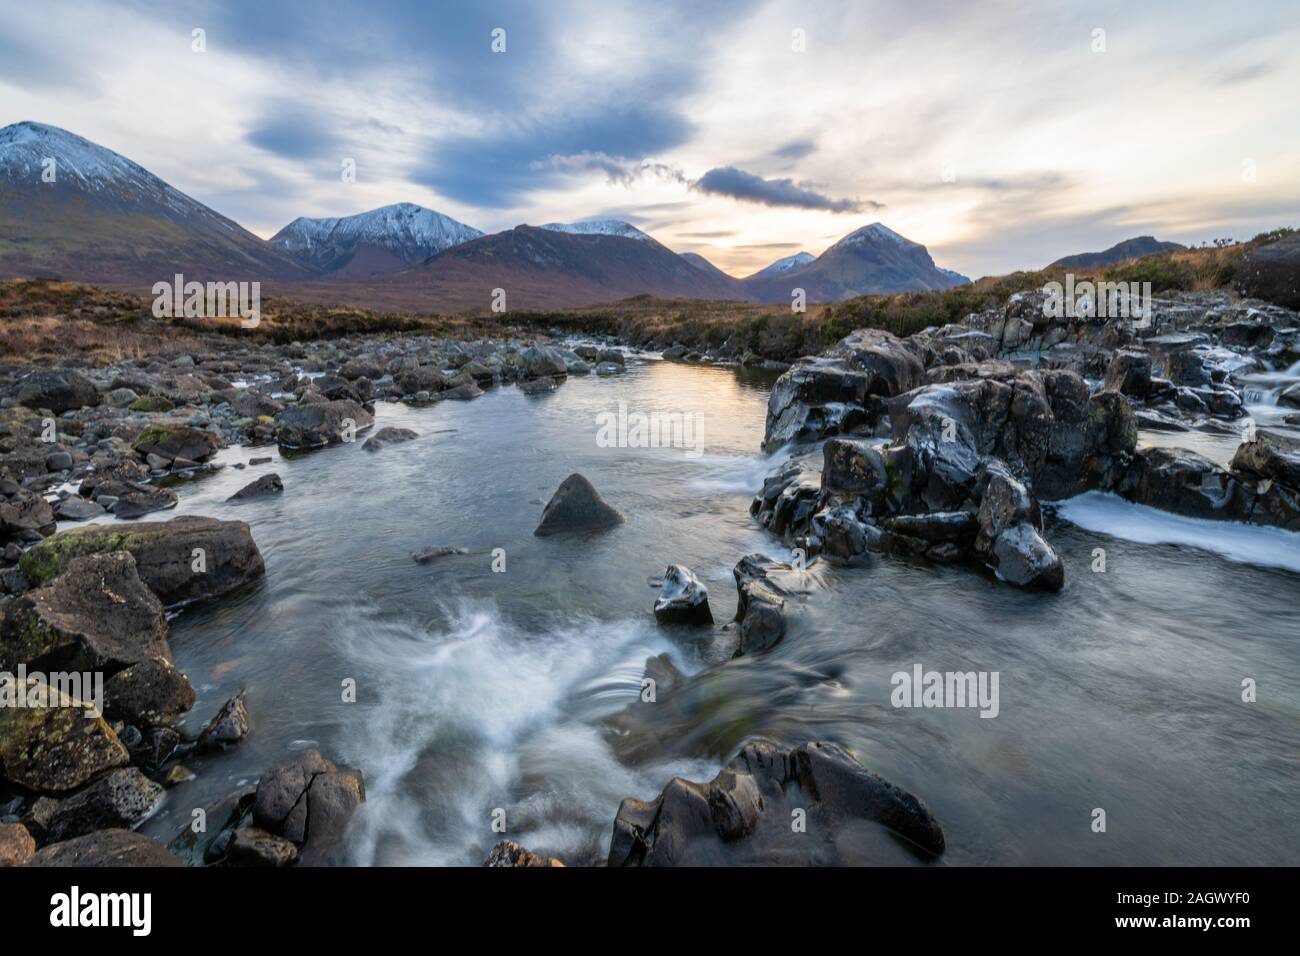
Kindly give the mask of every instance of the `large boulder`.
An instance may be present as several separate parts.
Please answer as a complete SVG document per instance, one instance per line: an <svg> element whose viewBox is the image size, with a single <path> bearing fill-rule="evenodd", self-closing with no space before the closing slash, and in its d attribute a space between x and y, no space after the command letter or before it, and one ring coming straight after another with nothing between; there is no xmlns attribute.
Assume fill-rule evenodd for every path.
<svg viewBox="0 0 1300 956"><path fill-rule="evenodd" d="M26 489L20 489L6 499L0 500L0 544L27 537L31 533L45 534L52 533L55 527L55 516L51 505L40 495Z"/></svg>
<svg viewBox="0 0 1300 956"><path fill-rule="evenodd" d="M552 377L563 377L567 375L568 369L563 353L558 349L546 346L531 346L521 351L517 359L522 376L529 379Z"/></svg>
<svg viewBox="0 0 1300 956"><path fill-rule="evenodd" d="M943 829L922 801L861 766L846 750L832 743L810 742L788 750L766 740L752 740L707 784L674 778L654 801L624 800L615 819L608 858L609 866L793 865L804 864L857 865L900 862L893 840L883 837L880 828L901 839L921 860L929 860L945 851ZM803 811L805 831L797 831L791 820L796 811Z"/></svg>
<svg viewBox="0 0 1300 956"><path fill-rule="evenodd" d="M53 579L77 556L113 551L128 551L135 559L140 578L165 605L217 596L257 579L265 573L264 561L251 535L248 523L185 515L166 522L141 522L125 528L115 525L96 525L64 531L26 551L19 564L29 581L38 586Z"/></svg>
<svg viewBox="0 0 1300 956"><path fill-rule="evenodd" d="M168 462L179 459L195 462L205 461L224 445L219 433L186 426L173 427L149 426L142 431L133 444L134 450L142 456L155 456Z"/></svg>
<svg viewBox="0 0 1300 956"><path fill-rule="evenodd" d="M21 690L26 696L26 707L0 706L0 778L35 791L59 792L77 788L104 771L128 765L130 754L102 717L88 718L85 704L32 677Z"/></svg>
<svg viewBox="0 0 1300 956"><path fill-rule="evenodd" d="M1242 294L1277 304L1292 309L1300 309L1300 232L1248 251L1237 264L1237 285Z"/></svg>
<svg viewBox="0 0 1300 956"><path fill-rule="evenodd" d="M1271 429L1259 428L1251 440L1242 443L1237 450L1231 464L1233 470L1257 478L1274 480L1300 490L1300 440L1287 433Z"/></svg>
<svg viewBox="0 0 1300 956"><path fill-rule="evenodd" d="M47 409L57 414L99 404L99 394L93 383L81 373L66 369L40 369L26 374L17 380L9 393L20 404L33 409Z"/></svg>
<svg viewBox="0 0 1300 956"><path fill-rule="evenodd" d="M620 513L606 503L587 479L580 474L574 473L564 480L545 507L539 524L534 533L538 536L546 536L559 533L602 530L622 524L624 519Z"/></svg>
<svg viewBox="0 0 1300 956"><path fill-rule="evenodd" d="M155 656L170 660L166 622L161 602L145 585L138 574L135 559L125 550L72 557L62 572L46 585L26 592L0 604L0 669L12 671L20 664L48 671L115 671Z"/></svg>
<svg viewBox="0 0 1300 956"><path fill-rule="evenodd" d="M274 419L276 441L282 446L291 449L310 449L353 440L355 436L373 425L373 416L367 409L353 400L342 399L289 406Z"/></svg>
<svg viewBox="0 0 1300 956"><path fill-rule="evenodd" d="M144 835L123 829L105 829L84 836L47 846L37 852L28 865L42 867L178 867L183 865L181 860L160 843Z"/></svg>
<svg viewBox="0 0 1300 956"><path fill-rule="evenodd" d="M264 498L274 496L283 492L284 488L282 480L277 473L269 473L261 476L252 482L246 485L226 500L230 502L239 502Z"/></svg>
<svg viewBox="0 0 1300 956"><path fill-rule="evenodd" d="M119 827L130 828L142 821L162 799L163 787L145 777L137 768L131 767L113 771L72 796L60 801L49 822L46 834L47 841L56 843L100 830Z"/></svg>
<svg viewBox="0 0 1300 956"><path fill-rule="evenodd" d="M751 554L742 558L733 569L738 595L738 604L735 621L740 639L736 656L761 652L775 646L785 634L786 625L785 610L785 591L770 578L769 571L789 568L760 554Z"/></svg>
<svg viewBox="0 0 1300 956"><path fill-rule="evenodd" d="M265 772L259 780L252 810L254 822L258 827L292 842L302 848L302 863L308 865L335 862L341 850L342 839L351 818L366 797L360 770L341 770L315 749L303 751L287 762Z"/></svg>
<svg viewBox="0 0 1300 956"><path fill-rule="evenodd" d="M1041 537L1042 519L1038 502L1025 486L1014 478L1000 464L990 463L981 477L983 487L977 519L979 528L975 543L976 551L999 577L1014 585L1032 590L1059 591L1064 582L1063 564L1053 550Z"/></svg>
<svg viewBox="0 0 1300 956"><path fill-rule="evenodd" d="M171 662L161 657L152 657L134 664L119 672L106 682L104 689L106 715L142 729L155 726L167 726L192 707L196 698L194 690L186 676L174 667Z"/></svg>
<svg viewBox="0 0 1300 956"><path fill-rule="evenodd" d="M709 607L707 587L687 568L680 565L672 565L666 569L660 594L654 605L654 612L657 622L661 624L706 625L713 624L713 618Z"/></svg>

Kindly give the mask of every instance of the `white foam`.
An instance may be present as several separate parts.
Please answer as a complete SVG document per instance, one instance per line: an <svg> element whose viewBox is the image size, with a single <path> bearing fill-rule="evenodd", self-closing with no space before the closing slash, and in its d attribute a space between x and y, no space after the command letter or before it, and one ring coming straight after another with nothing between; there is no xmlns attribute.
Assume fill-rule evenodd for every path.
<svg viewBox="0 0 1300 956"><path fill-rule="evenodd" d="M1235 522L1188 518L1129 502L1111 494L1090 492L1056 504L1057 514L1081 528L1140 543L1180 545L1213 552L1233 562L1280 568L1300 574L1300 534L1279 529Z"/></svg>

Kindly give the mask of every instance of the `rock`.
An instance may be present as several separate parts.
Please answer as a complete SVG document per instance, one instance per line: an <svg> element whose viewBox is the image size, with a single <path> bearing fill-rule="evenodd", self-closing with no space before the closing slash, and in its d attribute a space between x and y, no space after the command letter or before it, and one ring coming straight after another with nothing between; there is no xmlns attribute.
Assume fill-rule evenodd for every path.
<svg viewBox="0 0 1300 956"><path fill-rule="evenodd" d="M224 445L218 433L186 426L176 427L149 426L142 431L133 444L134 450L142 456L153 455L168 461L179 458L187 459L196 462L203 461L210 457Z"/></svg>
<svg viewBox="0 0 1300 956"><path fill-rule="evenodd" d="M420 550L411 554L412 559L421 564L428 563L438 558L455 555L463 555L469 553L467 549L453 546L435 546Z"/></svg>
<svg viewBox="0 0 1300 956"><path fill-rule="evenodd" d="M403 373L397 378L397 383L403 395L409 396L421 393L438 393L447 387L447 379L439 367L428 365L414 368Z"/></svg>
<svg viewBox="0 0 1300 956"><path fill-rule="evenodd" d="M57 415L65 412L99 404L99 394L93 383L79 372L65 369L40 369L28 373L17 380L9 393L18 403L34 410L47 409Z"/></svg>
<svg viewBox="0 0 1300 956"><path fill-rule="evenodd" d="M527 395L535 395L547 393L555 390L566 380L562 377L555 376L521 380L518 384L519 391Z"/></svg>
<svg viewBox="0 0 1300 956"><path fill-rule="evenodd" d="M1138 453L1119 490L1122 496L1134 502L1192 517L1225 520L1244 520L1242 516L1250 512L1250 490L1207 458L1194 452L1175 448L1149 448Z"/></svg>
<svg viewBox="0 0 1300 956"><path fill-rule="evenodd" d="M45 847L36 853L29 865L43 867L120 867L127 866L150 867L178 867L183 865L181 860L156 841L141 834L122 829L107 829Z"/></svg>
<svg viewBox="0 0 1300 956"><path fill-rule="evenodd" d="M544 346L530 346L519 353L519 366L524 377L530 379L549 377L565 377L569 370L562 354L558 349Z"/></svg>
<svg viewBox="0 0 1300 956"><path fill-rule="evenodd" d="M654 613L658 623L672 625L710 625L714 622L709 606L707 588L689 569L679 565L671 565L665 572L660 594L654 605Z"/></svg>
<svg viewBox="0 0 1300 956"><path fill-rule="evenodd" d="M145 777L137 768L132 767L114 771L73 795L61 801L51 820L47 835L48 841L55 843L81 836L100 830L120 827L129 829L147 817L162 798L164 788Z"/></svg>
<svg viewBox="0 0 1300 956"><path fill-rule="evenodd" d="M161 413L172 411L175 407L172 401L161 395L147 395L139 398L131 403L130 410L135 412L146 413Z"/></svg>
<svg viewBox="0 0 1300 956"><path fill-rule="evenodd" d="M978 516L979 529L974 549L1002 579L1014 585L1033 590L1059 591L1064 582L1063 566L1059 558L1040 536L1042 520L1038 502L1023 484L1012 477L1002 465L990 462L981 476L983 487Z"/></svg>
<svg viewBox="0 0 1300 956"><path fill-rule="evenodd" d="M282 867L291 865L298 861L299 849L293 842L257 827L245 827L235 831L227 850L225 859L228 865L259 867Z"/></svg>
<svg viewBox="0 0 1300 956"><path fill-rule="evenodd" d="M196 774L192 771L180 764L175 764L168 770L163 779L163 785L169 789L187 782L196 778Z"/></svg>
<svg viewBox="0 0 1300 956"><path fill-rule="evenodd" d="M84 705L55 688L49 688L53 706L32 706L31 695L40 683L35 677L27 680L28 707L0 707L0 778L35 791L60 792L78 787L104 771L129 764L129 753L102 717L88 719Z"/></svg>
<svg viewBox="0 0 1300 956"><path fill-rule="evenodd" d="M25 826L20 823L0 823L0 867L24 865L35 855L35 841Z"/></svg>
<svg viewBox="0 0 1300 956"><path fill-rule="evenodd" d="M108 487L109 482L100 486L100 494L111 494L116 499L112 506L113 515L122 519L135 519L154 512L165 510L175 507L179 501L178 495L169 488L141 483L136 483L123 487Z"/></svg>
<svg viewBox="0 0 1300 956"><path fill-rule="evenodd" d="M1120 350L1115 353L1107 370L1104 389L1143 399L1151 392L1151 360L1148 353L1130 350Z"/></svg>
<svg viewBox="0 0 1300 956"><path fill-rule="evenodd" d="M41 535L52 531L55 525L55 514L48 502L41 496L25 489L20 489L0 504L0 541L6 542L17 539L27 539L32 533Z"/></svg>
<svg viewBox="0 0 1300 956"><path fill-rule="evenodd" d="M378 451L389 445L414 439L418 437L418 433L410 429L393 427L389 426L381 429L367 439L362 445L363 449L372 452Z"/></svg>
<svg viewBox="0 0 1300 956"><path fill-rule="evenodd" d="M834 744L814 742L786 750L767 740L751 740L710 783L697 784L676 777L654 801L623 800L615 820L608 858L609 866L781 865L786 864L860 865L893 861L890 843L862 824L878 824L907 842L915 855L926 861L944 852L943 830L922 801L862 767L846 750ZM792 832L791 810L805 810L807 833Z"/></svg>
<svg viewBox="0 0 1300 956"><path fill-rule="evenodd" d="M119 551L71 558L64 571L45 586L24 593L0 605L0 670L12 671L20 664L46 671L65 670L70 671L117 670L151 657L171 658L162 604L140 579L134 558L128 552Z"/></svg>
<svg viewBox="0 0 1300 956"><path fill-rule="evenodd" d="M259 781L253 805L253 817L256 825L303 847L302 862L307 865L330 862L340 850L342 837L352 816L366 797L360 771L342 771L315 749L301 752L291 761L268 770Z"/></svg>
<svg viewBox="0 0 1300 956"><path fill-rule="evenodd" d="M45 463L47 469L51 472L60 472L69 469L73 466L73 459L71 454L65 451L55 451L46 456Z"/></svg>
<svg viewBox="0 0 1300 956"><path fill-rule="evenodd" d="M123 550L132 553L141 579L165 605L217 596L253 581L265 573L264 562L246 523L187 515L164 522L144 522L124 528L114 525L95 525L67 530L27 550L19 565L34 586L49 582L73 559L82 555Z"/></svg>
<svg viewBox="0 0 1300 956"><path fill-rule="evenodd" d="M251 727L246 707L246 692L242 690L239 694L227 701L200 734L198 741L198 749L201 753L224 750L239 743L250 731Z"/></svg>
<svg viewBox="0 0 1300 956"><path fill-rule="evenodd" d="M106 715L141 728L169 724L192 707L195 701L195 693L187 678L166 659L157 657L143 660L124 669L107 681L104 688Z"/></svg>
<svg viewBox="0 0 1300 956"><path fill-rule="evenodd" d="M1289 407L1300 408L1300 381L1287 387L1279 394L1278 401L1278 405Z"/></svg>
<svg viewBox="0 0 1300 956"><path fill-rule="evenodd" d="M1242 256L1237 265L1237 286L1241 294L1293 309L1300 309L1300 232L1249 251Z"/></svg>
<svg viewBox="0 0 1300 956"><path fill-rule="evenodd" d="M114 388L102 396L101 403L107 406L121 408L130 406L139 399L137 393L129 388Z"/></svg>
<svg viewBox="0 0 1300 956"><path fill-rule="evenodd" d="M648 657L645 663L644 679L654 682L656 696L670 693L684 683L686 677L676 666L668 654L664 653L654 657Z"/></svg>
<svg viewBox="0 0 1300 956"><path fill-rule="evenodd" d="M349 398L288 407L274 419L276 440L283 447L299 449L317 448L332 444L349 442L373 424L373 415L362 406Z"/></svg>
<svg viewBox="0 0 1300 956"><path fill-rule="evenodd" d="M1300 440L1283 432L1259 427L1253 440L1244 442L1238 447L1231 464L1231 470L1258 478L1275 480L1300 490Z"/></svg>
<svg viewBox="0 0 1300 956"><path fill-rule="evenodd" d="M564 867L563 863L556 858L543 857L529 851L513 841L503 839L495 845L482 865L486 867Z"/></svg>
<svg viewBox="0 0 1300 956"><path fill-rule="evenodd" d="M71 521L85 520L106 514L106 510L97 503L74 495L59 500L53 507L53 514L58 520Z"/></svg>
<svg viewBox="0 0 1300 956"><path fill-rule="evenodd" d="M784 610L784 591L769 578L769 571L785 566L771 560L760 554L751 554L742 558L733 569L738 595L738 605L735 619L740 635L740 642L736 656L764 651L774 646L784 636L786 624Z"/></svg>
<svg viewBox="0 0 1300 956"><path fill-rule="evenodd" d="M534 533L538 536L546 536L559 533L602 530L624 523L622 515L606 503L587 479L580 474L574 473L564 480L545 507L539 524Z"/></svg>
<svg viewBox="0 0 1300 956"><path fill-rule="evenodd" d="M231 502L244 501L268 497L282 493L285 488L279 475L275 473L269 473L259 477L254 481L246 485L226 500Z"/></svg>

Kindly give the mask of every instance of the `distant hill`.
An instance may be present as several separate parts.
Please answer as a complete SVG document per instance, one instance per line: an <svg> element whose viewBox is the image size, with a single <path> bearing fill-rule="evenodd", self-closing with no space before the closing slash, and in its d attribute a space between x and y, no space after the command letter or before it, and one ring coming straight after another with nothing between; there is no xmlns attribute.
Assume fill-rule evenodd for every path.
<svg viewBox="0 0 1300 956"><path fill-rule="evenodd" d="M0 129L0 277L52 276L147 291L156 281L171 281L176 272L196 281L295 280L310 274L281 251L119 154L60 128L32 122L21 122Z"/></svg>
<svg viewBox="0 0 1300 956"><path fill-rule="evenodd" d="M816 257L810 253L801 251L792 255L778 259L762 269L746 277L746 280L765 278L782 275L807 265L815 261Z"/></svg>
<svg viewBox="0 0 1300 956"><path fill-rule="evenodd" d="M1140 236L1122 241L1101 252L1081 253L1063 257L1051 263L1049 267L1092 268L1111 265L1124 261L1160 253L1184 250L1186 246L1173 242L1160 241L1151 236Z"/></svg>
<svg viewBox="0 0 1300 956"><path fill-rule="evenodd" d="M702 255L692 252L683 252L678 255L694 267L726 284L733 290L728 298L744 301L749 298L743 287L742 281L723 271Z"/></svg>
<svg viewBox="0 0 1300 956"><path fill-rule="evenodd" d="M415 265L448 248L483 235L481 231L435 211L410 203L397 203L354 215L337 218L297 218L272 237L270 243L311 271L341 279L366 278Z"/></svg>

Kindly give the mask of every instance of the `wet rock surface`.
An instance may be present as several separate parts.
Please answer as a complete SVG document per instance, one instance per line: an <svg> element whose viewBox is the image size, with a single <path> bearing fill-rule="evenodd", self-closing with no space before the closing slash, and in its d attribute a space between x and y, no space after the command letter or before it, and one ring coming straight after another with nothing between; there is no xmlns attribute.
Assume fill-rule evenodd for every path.
<svg viewBox="0 0 1300 956"><path fill-rule="evenodd" d="M545 507L539 524L534 533L537 537L564 533L601 531L623 524L624 517L604 501L596 490L584 476L574 473L564 480Z"/></svg>

